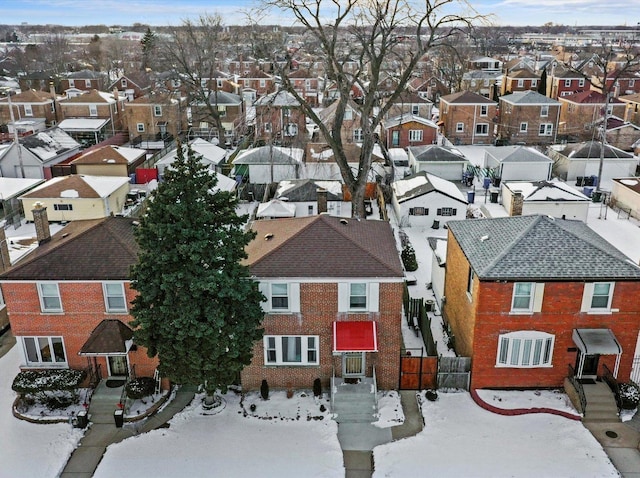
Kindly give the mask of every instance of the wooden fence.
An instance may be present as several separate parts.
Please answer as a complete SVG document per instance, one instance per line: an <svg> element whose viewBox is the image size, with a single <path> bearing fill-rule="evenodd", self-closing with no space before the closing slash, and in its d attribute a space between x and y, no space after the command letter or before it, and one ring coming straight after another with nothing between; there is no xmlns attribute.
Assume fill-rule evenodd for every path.
<svg viewBox="0 0 640 478"><path fill-rule="evenodd" d="M437 380L438 388L448 388L469 390L471 359L470 357L444 357L440 356L438 363L438 369Z"/></svg>
<svg viewBox="0 0 640 478"><path fill-rule="evenodd" d="M414 390L433 389L437 388L437 380L438 356L422 356L423 349L410 349L400 356L400 384L399 388L403 390Z"/></svg>

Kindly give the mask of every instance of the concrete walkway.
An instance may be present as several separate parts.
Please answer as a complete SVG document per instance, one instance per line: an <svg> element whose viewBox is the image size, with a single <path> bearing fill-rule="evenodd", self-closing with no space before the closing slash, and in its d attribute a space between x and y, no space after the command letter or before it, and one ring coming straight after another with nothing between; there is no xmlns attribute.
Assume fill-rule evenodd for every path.
<svg viewBox="0 0 640 478"><path fill-rule="evenodd" d="M343 453L343 458L346 478L370 478L375 466L372 451L374 447L393 441L413 436L421 431L423 427L423 421L417 402L416 391L408 391L404 390L399 392L405 419L403 424L390 428L380 428L368 423L338 423L338 437Z"/></svg>
<svg viewBox="0 0 640 478"><path fill-rule="evenodd" d="M89 411L90 419L90 424L79 444L72 454L60 476L62 478L91 478L107 448L110 444L119 442L132 436L162 427L177 413L183 410L193 399L195 395L195 387L183 387L178 389L173 400L157 413L143 421L126 424L121 428L116 428L113 414L120 395L121 388L95 390L99 394L94 394Z"/></svg>
<svg viewBox="0 0 640 478"><path fill-rule="evenodd" d="M640 444L640 433L625 423L617 421L618 422L589 422L583 424L592 434L601 445L613 464L624 478L640 478L640 452L638 448Z"/></svg>

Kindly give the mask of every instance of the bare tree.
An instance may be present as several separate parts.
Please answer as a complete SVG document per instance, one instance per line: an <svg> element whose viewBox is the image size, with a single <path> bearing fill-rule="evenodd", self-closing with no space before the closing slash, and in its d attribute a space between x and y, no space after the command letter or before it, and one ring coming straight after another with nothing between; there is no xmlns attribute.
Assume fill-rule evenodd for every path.
<svg viewBox="0 0 640 478"><path fill-rule="evenodd" d="M335 118L331 125L325 125L311 107L297 92L285 74L281 74L283 87L298 99L304 112L318 127L321 134L333 151L344 182L351 194L353 216L365 217L365 188L372 161L372 154L376 140L375 132L391 105L404 90L417 64L427 51L447 45L454 32L481 18L464 0L424 0L418 8L414 2L403 0L263 0L266 8L276 7L290 13L319 43L328 79L335 82L338 91ZM349 166L343 145L342 126L353 87L363 90L364 95L357 105L363 136L358 169L354 173ZM376 86L389 75L393 77L394 90L385 92L386 97L384 103ZM344 61L356 59L358 68L346 71ZM451 13L455 6L461 7L459 13Z"/></svg>

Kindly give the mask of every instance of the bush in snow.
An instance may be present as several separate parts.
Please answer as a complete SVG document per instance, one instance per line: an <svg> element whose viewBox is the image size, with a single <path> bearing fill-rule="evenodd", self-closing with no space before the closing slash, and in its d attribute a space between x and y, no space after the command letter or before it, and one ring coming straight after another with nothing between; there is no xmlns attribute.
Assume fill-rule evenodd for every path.
<svg viewBox="0 0 640 478"><path fill-rule="evenodd" d="M418 265L414 249L411 244L407 244L403 249L401 254L401 258L403 263L406 270L410 272L418 270Z"/></svg>
<svg viewBox="0 0 640 478"><path fill-rule="evenodd" d="M155 389L156 381L151 377L139 377L128 382L126 388L126 393L128 398L133 399L139 399L153 394Z"/></svg>
<svg viewBox="0 0 640 478"><path fill-rule="evenodd" d="M19 372L12 384L12 390L20 394L23 398L34 399L51 409L63 408L78 401L78 389L80 385L86 377L86 372L79 370L66 369L62 370L31 370Z"/></svg>
<svg viewBox="0 0 640 478"><path fill-rule="evenodd" d="M313 383L313 392L315 397L320 397L322 394L321 380L318 378L316 378Z"/></svg>
<svg viewBox="0 0 640 478"><path fill-rule="evenodd" d="M267 379L263 379L261 384L260 391L261 396L263 400L267 400L269 396L269 386L266 380Z"/></svg>
<svg viewBox="0 0 640 478"><path fill-rule="evenodd" d="M631 381L629 382L620 384L619 388L620 390L620 396L622 403L622 409L633 409L637 407L640 402L640 387L635 382Z"/></svg>

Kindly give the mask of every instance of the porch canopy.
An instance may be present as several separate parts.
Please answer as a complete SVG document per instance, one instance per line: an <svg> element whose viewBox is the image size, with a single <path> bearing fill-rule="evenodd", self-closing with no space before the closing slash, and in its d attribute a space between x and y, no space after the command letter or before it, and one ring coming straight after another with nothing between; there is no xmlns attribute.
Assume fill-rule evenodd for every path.
<svg viewBox="0 0 640 478"><path fill-rule="evenodd" d="M103 320L92 332L87 340L78 353L82 356L96 356L120 354L126 354L132 345L133 331L125 324L118 320Z"/></svg>
<svg viewBox="0 0 640 478"><path fill-rule="evenodd" d="M333 323L333 352L377 352L377 329L376 322L372 321L337 321Z"/></svg>
<svg viewBox="0 0 640 478"><path fill-rule="evenodd" d="M622 348L612 331L609 329L574 329L572 337L575 344L581 352L580 362L578 368L581 375L585 356L590 355L617 355L614 373L614 376L617 377L620 359L622 352Z"/></svg>

